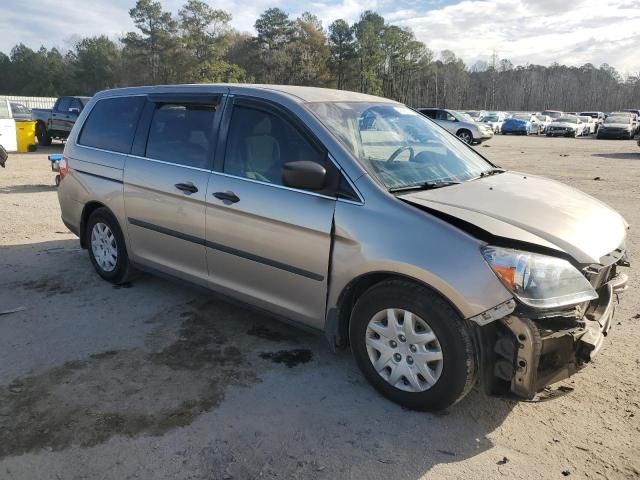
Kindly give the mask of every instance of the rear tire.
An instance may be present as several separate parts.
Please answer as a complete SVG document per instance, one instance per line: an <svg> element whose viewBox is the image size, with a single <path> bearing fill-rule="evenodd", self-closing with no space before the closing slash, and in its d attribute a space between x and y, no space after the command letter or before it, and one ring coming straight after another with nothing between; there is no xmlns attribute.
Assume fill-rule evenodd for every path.
<svg viewBox="0 0 640 480"><path fill-rule="evenodd" d="M390 280L374 285L359 298L352 312L349 336L354 357L361 371L374 388L391 400L410 409L426 411L435 411L444 409L463 399L476 381L476 366L471 334L463 319L448 303L430 289L408 281ZM433 334L434 340L422 343L421 338L428 338ZM387 329L397 319L392 330ZM435 351L436 359L432 359ZM373 365L383 359L378 365Z"/></svg>
<svg viewBox="0 0 640 480"><path fill-rule="evenodd" d="M92 212L87 222L86 231L86 238L90 260L98 274L105 280L114 284L125 283L130 277L132 269L129 260L123 235L116 218L107 208L101 207Z"/></svg>
<svg viewBox="0 0 640 480"><path fill-rule="evenodd" d="M470 131L465 129L458 131L456 135L465 143L469 145L473 145L473 137Z"/></svg>
<svg viewBox="0 0 640 480"><path fill-rule="evenodd" d="M52 142L52 139L49 135L45 125L41 123L38 123L36 129L36 134L39 144L45 146L50 146Z"/></svg>

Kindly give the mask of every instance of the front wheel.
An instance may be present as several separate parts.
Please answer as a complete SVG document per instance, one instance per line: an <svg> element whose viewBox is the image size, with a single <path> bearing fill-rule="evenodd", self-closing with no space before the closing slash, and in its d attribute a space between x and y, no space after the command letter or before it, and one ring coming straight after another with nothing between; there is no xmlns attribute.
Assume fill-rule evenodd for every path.
<svg viewBox="0 0 640 480"><path fill-rule="evenodd" d="M470 333L462 318L449 304L428 288L406 281L391 280L375 285L365 292L357 302L352 313L350 328L350 341L355 360L366 378L380 393L397 403L414 410L435 411L447 408L464 397L475 382L475 358Z"/></svg>
<svg viewBox="0 0 640 480"><path fill-rule="evenodd" d="M123 236L117 220L109 210L103 207L95 210L88 218L86 234L89 257L96 271L104 280L116 284L120 284L126 282L131 272L131 268Z"/></svg>
<svg viewBox="0 0 640 480"><path fill-rule="evenodd" d="M471 145L473 141L473 137L471 133L467 130L462 130L457 133L458 138L459 138L464 142L470 145Z"/></svg>

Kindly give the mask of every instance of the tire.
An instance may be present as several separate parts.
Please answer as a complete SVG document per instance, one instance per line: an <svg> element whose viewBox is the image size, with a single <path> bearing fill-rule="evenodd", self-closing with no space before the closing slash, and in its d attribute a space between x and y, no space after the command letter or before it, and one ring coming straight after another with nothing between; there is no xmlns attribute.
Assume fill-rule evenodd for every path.
<svg viewBox="0 0 640 480"><path fill-rule="evenodd" d="M132 270L129 260L123 235L116 218L107 208L101 207L92 212L87 222L86 235L89 257L97 273L105 280L114 284L121 284L126 282L130 277ZM115 259L109 254L109 250L115 251ZM94 241L96 241L96 245L94 249ZM95 232L96 237L92 236Z"/></svg>
<svg viewBox="0 0 640 480"><path fill-rule="evenodd" d="M473 145L473 136L469 130L464 129L457 131L456 136L459 138L465 143L469 145Z"/></svg>
<svg viewBox="0 0 640 480"><path fill-rule="evenodd" d="M475 357L469 329L456 311L444 300L428 288L407 281L391 280L374 285L359 298L352 312L349 335L352 351L359 368L372 386L384 396L401 405L413 410L434 411L445 409L462 399L475 383L476 375ZM402 311L411 311L414 325L428 326L419 331L403 324L397 326L397 331L384 329L382 322L389 318L389 311L394 312L398 319L404 318ZM435 355L441 358L421 362L413 357L428 359ZM373 364L381 358L387 358L377 369ZM423 338L428 338L435 334L435 341L422 343ZM403 372L412 377L412 383ZM377 351L372 343L382 349ZM385 336L375 333L381 330Z"/></svg>
<svg viewBox="0 0 640 480"><path fill-rule="evenodd" d="M45 125L41 123L38 123L36 129L36 134L39 144L45 146L50 146L52 142L52 138L48 133Z"/></svg>

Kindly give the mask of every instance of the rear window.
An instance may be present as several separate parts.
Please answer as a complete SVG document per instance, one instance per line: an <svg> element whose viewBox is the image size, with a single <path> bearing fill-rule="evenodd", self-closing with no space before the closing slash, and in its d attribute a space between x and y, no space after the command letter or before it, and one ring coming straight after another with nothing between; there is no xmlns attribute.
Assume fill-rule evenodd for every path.
<svg viewBox="0 0 640 480"><path fill-rule="evenodd" d="M137 96L135 97L125 97L111 98L98 101L86 120L77 143L82 145L120 153L129 153L135 133L137 123L146 98Z"/></svg>

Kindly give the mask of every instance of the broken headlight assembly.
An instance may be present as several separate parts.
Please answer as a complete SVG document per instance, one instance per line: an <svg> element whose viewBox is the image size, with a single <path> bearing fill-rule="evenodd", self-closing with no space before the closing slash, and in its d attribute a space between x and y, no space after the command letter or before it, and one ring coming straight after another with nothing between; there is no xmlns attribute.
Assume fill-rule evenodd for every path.
<svg viewBox="0 0 640 480"><path fill-rule="evenodd" d="M514 295L520 302L529 307L541 309L568 307L598 298L598 295L585 276L566 260L550 256L500 247L489 246L482 249L483 256L499 279Z"/></svg>

